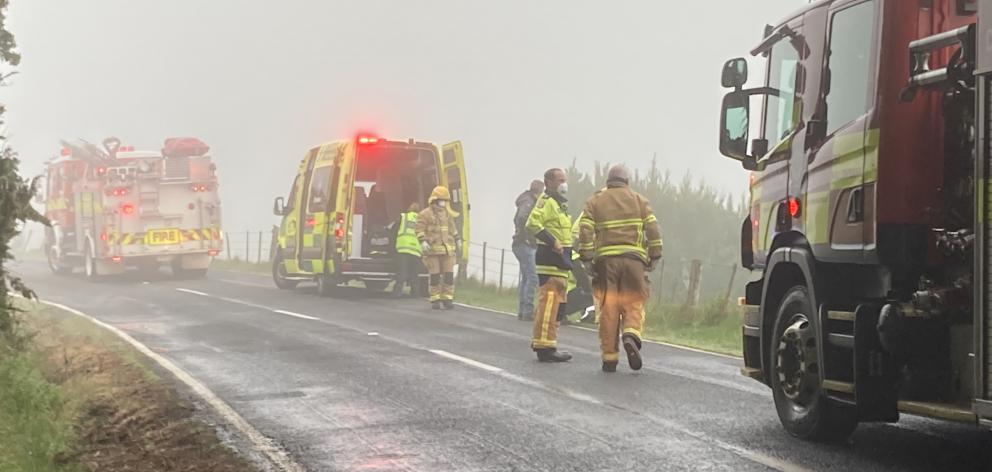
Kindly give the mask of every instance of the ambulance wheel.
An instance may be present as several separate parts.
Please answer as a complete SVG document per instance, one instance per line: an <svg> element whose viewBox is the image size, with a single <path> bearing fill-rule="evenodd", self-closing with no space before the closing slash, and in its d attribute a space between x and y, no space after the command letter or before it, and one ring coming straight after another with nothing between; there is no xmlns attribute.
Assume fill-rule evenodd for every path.
<svg viewBox="0 0 992 472"><path fill-rule="evenodd" d="M807 288L803 286L794 286L786 292L779 306L772 341L769 346L770 352L771 385L776 409L780 420L787 432L800 439L822 442L844 440L853 432L857 425L857 418L854 410L832 402L825 395L821 387L822 364L819 360L814 312Z"/></svg>
<svg viewBox="0 0 992 472"><path fill-rule="evenodd" d="M365 286L368 290L375 291L381 291L385 290L388 286L390 282L389 281L373 280L364 280L363 282Z"/></svg>
<svg viewBox="0 0 992 472"><path fill-rule="evenodd" d="M334 297L339 295L341 290L335 278L332 274L320 274L316 277L317 285L317 291L320 296L325 297Z"/></svg>
<svg viewBox="0 0 992 472"><path fill-rule="evenodd" d="M84 270L86 278L93 280L98 279L100 275L98 271L97 262L91 250L93 249L87 248L85 252L84 261Z"/></svg>
<svg viewBox="0 0 992 472"><path fill-rule="evenodd" d="M59 257L57 248L52 245L47 252L47 259L50 270L56 275L67 275L72 273L73 269L71 266L63 265L63 264Z"/></svg>
<svg viewBox="0 0 992 472"><path fill-rule="evenodd" d="M277 251L273 260L272 267L272 277L277 288L284 290L292 290L298 285L298 281L288 279L288 275L285 268L284 261L281 251Z"/></svg>

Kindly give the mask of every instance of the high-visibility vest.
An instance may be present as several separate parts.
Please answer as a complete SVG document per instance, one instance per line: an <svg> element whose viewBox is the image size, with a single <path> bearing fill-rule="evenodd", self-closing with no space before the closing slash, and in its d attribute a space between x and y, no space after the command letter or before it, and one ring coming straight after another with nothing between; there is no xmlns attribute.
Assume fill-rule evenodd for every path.
<svg viewBox="0 0 992 472"><path fill-rule="evenodd" d="M422 256L421 246L417 238L415 230L418 216L414 211L401 214L399 226L396 239L396 247L397 253L413 255L418 257Z"/></svg>
<svg viewBox="0 0 992 472"><path fill-rule="evenodd" d="M554 253L551 247L539 237L536 259L536 272L541 275L568 277L571 271L562 267L566 263L570 264L570 260L566 261L565 258L570 258L572 243L572 222L570 217L563 207L556 200L545 193L538 200L527 221L526 228L533 236L545 231L561 245L565 252L564 256Z"/></svg>

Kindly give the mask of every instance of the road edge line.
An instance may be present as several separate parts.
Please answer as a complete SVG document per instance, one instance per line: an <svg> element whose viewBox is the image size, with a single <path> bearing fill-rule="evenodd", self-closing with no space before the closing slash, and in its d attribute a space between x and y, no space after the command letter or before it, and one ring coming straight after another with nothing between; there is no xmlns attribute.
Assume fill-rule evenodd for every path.
<svg viewBox="0 0 992 472"><path fill-rule="evenodd" d="M168 359L153 351L145 345L120 329L75 309L59 303L39 299L38 302L63 310L88 320L98 326L109 331L155 362L185 385L233 427L279 470L289 472L304 472L306 469L296 462L269 438L256 429L249 423L229 405L206 386L180 367Z"/></svg>

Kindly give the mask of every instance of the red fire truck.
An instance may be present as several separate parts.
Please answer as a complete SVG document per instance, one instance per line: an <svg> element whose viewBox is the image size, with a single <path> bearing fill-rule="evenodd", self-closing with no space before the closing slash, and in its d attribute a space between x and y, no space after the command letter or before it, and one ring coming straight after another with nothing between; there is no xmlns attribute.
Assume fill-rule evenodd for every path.
<svg viewBox="0 0 992 472"><path fill-rule="evenodd" d="M50 268L55 274L67 274L80 267L89 278L122 273L128 266L150 271L168 263L176 276L194 277L205 275L213 257L219 253L222 246L221 215L216 168L209 155L209 147L196 138L168 138L162 151L139 151L115 138L107 138L102 148L84 141L64 142L59 156L47 163L44 178L45 213L52 225L46 230L45 247Z"/></svg>

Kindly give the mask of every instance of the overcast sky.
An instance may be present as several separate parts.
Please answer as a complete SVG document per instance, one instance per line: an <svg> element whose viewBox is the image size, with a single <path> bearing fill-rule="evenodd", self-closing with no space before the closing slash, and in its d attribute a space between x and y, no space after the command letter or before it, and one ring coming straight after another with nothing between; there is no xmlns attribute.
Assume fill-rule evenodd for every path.
<svg viewBox="0 0 992 472"><path fill-rule="evenodd" d="M624 162L643 169L656 151L662 165L679 176L688 169L714 186L737 195L744 191L745 175L739 165L717 154L717 117L723 92L718 83L723 60L744 54L759 41L763 28L805 4L805 0L577 1L511 1L421 0L417 1L97 0L13 0L8 19L24 58L18 74L0 96L8 106L7 127L27 173L40 171L42 162L57 153L59 138L83 138L95 143L112 134L139 148L159 149L165 136L199 136L211 145L219 170L227 231L262 228L272 224L271 199L287 193L300 158L310 146L368 129L390 138L465 143L475 240L508 247L514 197L549 166L567 166L575 157L583 168L591 169L595 161Z"/></svg>

